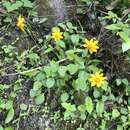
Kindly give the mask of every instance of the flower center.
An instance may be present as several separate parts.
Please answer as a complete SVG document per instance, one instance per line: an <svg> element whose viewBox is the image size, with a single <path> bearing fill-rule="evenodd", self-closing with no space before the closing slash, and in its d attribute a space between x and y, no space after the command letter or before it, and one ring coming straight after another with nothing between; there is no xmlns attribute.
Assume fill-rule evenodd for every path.
<svg viewBox="0 0 130 130"><path fill-rule="evenodd" d="M101 79L100 81L100 78L95 78L95 82L98 83L100 83Z"/></svg>
<svg viewBox="0 0 130 130"><path fill-rule="evenodd" d="M57 31L55 34L55 38L59 38L60 36L60 35Z"/></svg>
<svg viewBox="0 0 130 130"><path fill-rule="evenodd" d="M88 47L88 49L92 49L94 46L91 44L89 44Z"/></svg>

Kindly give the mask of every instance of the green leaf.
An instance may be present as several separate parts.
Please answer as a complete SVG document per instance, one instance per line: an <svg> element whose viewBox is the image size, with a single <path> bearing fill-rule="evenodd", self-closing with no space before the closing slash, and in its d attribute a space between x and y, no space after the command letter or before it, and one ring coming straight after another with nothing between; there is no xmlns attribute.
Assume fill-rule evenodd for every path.
<svg viewBox="0 0 130 130"><path fill-rule="evenodd" d="M54 62L56 61L52 61L51 60L50 65L51 72L56 73L57 72L59 67L58 63Z"/></svg>
<svg viewBox="0 0 130 130"><path fill-rule="evenodd" d="M6 110L10 110L9 109L13 108L13 101L12 100L8 100L6 103Z"/></svg>
<svg viewBox="0 0 130 130"><path fill-rule="evenodd" d="M103 90L107 91L108 89L108 82L106 81L104 81L101 87Z"/></svg>
<svg viewBox="0 0 130 130"><path fill-rule="evenodd" d="M61 77L64 77L66 73L67 69L67 67L65 66L60 66L58 70L58 74L59 73Z"/></svg>
<svg viewBox="0 0 130 130"><path fill-rule="evenodd" d="M10 17L6 17L4 20L5 23L11 23L12 22L12 18Z"/></svg>
<svg viewBox="0 0 130 130"><path fill-rule="evenodd" d="M122 38L124 42L122 44L122 48L123 52L124 52L130 49L130 39L127 33L123 31L118 33L121 38Z"/></svg>
<svg viewBox="0 0 130 130"><path fill-rule="evenodd" d="M67 111L72 112L76 111L76 109L75 105L70 104L72 103L68 103L64 102L66 103L62 103L62 105Z"/></svg>
<svg viewBox="0 0 130 130"><path fill-rule="evenodd" d="M101 96L101 94L99 90L95 88L93 94L94 98L97 98Z"/></svg>
<svg viewBox="0 0 130 130"><path fill-rule="evenodd" d="M84 121L86 118L86 114L84 113L80 113L80 119Z"/></svg>
<svg viewBox="0 0 130 130"><path fill-rule="evenodd" d="M24 7L33 8L33 3L28 0L20 0L24 3Z"/></svg>
<svg viewBox="0 0 130 130"><path fill-rule="evenodd" d="M41 95L38 95L35 99L36 104L39 105L43 103L45 99L44 95L40 94Z"/></svg>
<svg viewBox="0 0 130 130"><path fill-rule="evenodd" d="M128 80L124 78L123 80L122 78L122 83L124 83L124 85L128 86L129 84Z"/></svg>
<svg viewBox="0 0 130 130"><path fill-rule="evenodd" d="M75 53L74 55L75 51L73 50L70 50L66 51L67 58L70 60L73 60L75 57Z"/></svg>
<svg viewBox="0 0 130 130"><path fill-rule="evenodd" d="M3 5L6 9L8 12L14 11L13 10L11 6L11 3L9 2L4 2Z"/></svg>
<svg viewBox="0 0 130 130"><path fill-rule="evenodd" d="M71 22L67 22L66 24L68 28L73 29L73 24Z"/></svg>
<svg viewBox="0 0 130 130"><path fill-rule="evenodd" d="M59 41L57 41L56 44L62 48L65 48L65 42L61 40Z"/></svg>
<svg viewBox="0 0 130 130"><path fill-rule="evenodd" d="M75 80L73 85L76 90L80 90L85 91L87 88L86 79L84 77L84 80L81 76L81 78L76 79L76 82Z"/></svg>
<svg viewBox="0 0 130 130"><path fill-rule="evenodd" d="M123 130L123 126L119 125L117 126L117 130Z"/></svg>
<svg viewBox="0 0 130 130"><path fill-rule="evenodd" d="M33 90L35 89L31 89L30 92L30 97L35 97L36 95L36 91Z"/></svg>
<svg viewBox="0 0 130 130"><path fill-rule="evenodd" d="M11 127L7 127L3 130L13 130L13 128Z"/></svg>
<svg viewBox="0 0 130 130"><path fill-rule="evenodd" d="M89 65L87 68L87 69L89 72L93 72L94 73L98 71L98 68L94 65Z"/></svg>
<svg viewBox="0 0 130 130"><path fill-rule="evenodd" d="M23 3L20 1L16 1L16 3L11 4L11 2L4 2L3 6L7 9L8 12L11 12L20 8L21 6L22 8Z"/></svg>
<svg viewBox="0 0 130 130"><path fill-rule="evenodd" d="M119 86L120 86L122 81L120 80L122 79L116 79L116 85Z"/></svg>
<svg viewBox="0 0 130 130"><path fill-rule="evenodd" d="M74 45L78 45L79 43L80 38L78 34L75 34L71 35L71 40Z"/></svg>
<svg viewBox="0 0 130 130"><path fill-rule="evenodd" d="M96 105L96 110L98 114L102 114L104 110L104 102L102 101L98 101Z"/></svg>
<svg viewBox="0 0 130 130"><path fill-rule="evenodd" d="M27 57L29 58L29 59L32 65L36 64L40 58L39 58L38 54L30 52L30 55L29 53Z"/></svg>
<svg viewBox="0 0 130 130"><path fill-rule="evenodd" d="M61 96L61 100L62 102L66 102L67 101L69 97L68 93L63 93Z"/></svg>
<svg viewBox="0 0 130 130"><path fill-rule="evenodd" d="M121 121L127 125L130 125L130 121L127 122L127 116L126 115L122 115L121 117Z"/></svg>
<svg viewBox="0 0 130 130"><path fill-rule="evenodd" d="M18 8L22 7L23 3L20 1L16 1L16 3L12 4L12 7L15 9L20 9Z"/></svg>
<svg viewBox="0 0 130 130"><path fill-rule="evenodd" d="M27 105L23 103L21 104L20 105L20 109L23 110L27 110Z"/></svg>
<svg viewBox="0 0 130 130"><path fill-rule="evenodd" d="M43 84L39 81L35 81L33 86L33 90L35 91L39 91L37 90L41 89L42 85Z"/></svg>
<svg viewBox="0 0 130 130"><path fill-rule="evenodd" d="M13 118L14 116L14 109L12 107L8 112L5 120L5 124L9 123Z"/></svg>
<svg viewBox="0 0 130 130"><path fill-rule="evenodd" d="M0 130L4 130L4 127L3 129L2 125L0 125Z"/></svg>
<svg viewBox="0 0 130 130"><path fill-rule="evenodd" d="M124 52L130 49L130 44L128 43L122 43L122 48L123 52Z"/></svg>
<svg viewBox="0 0 130 130"><path fill-rule="evenodd" d="M5 102L2 102L1 100L0 105L0 109L5 109L6 107L6 106Z"/></svg>
<svg viewBox="0 0 130 130"><path fill-rule="evenodd" d="M118 110L117 109L113 109L112 114L112 118L116 118L120 116L120 114Z"/></svg>
<svg viewBox="0 0 130 130"><path fill-rule="evenodd" d="M46 80L46 84L47 88L52 88L54 86L55 82L54 78L49 78Z"/></svg>
<svg viewBox="0 0 130 130"><path fill-rule="evenodd" d="M74 64L69 64L68 66L67 64L67 70L71 73L69 74L73 74L72 75L76 73L78 69L78 66Z"/></svg>
<svg viewBox="0 0 130 130"><path fill-rule="evenodd" d="M84 71L80 71L78 75L79 78L87 79L89 76L89 74L88 73Z"/></svg>
<svg viewBox="0 0 130 130"><path fill-rule="evenodd" d="M89 97L88 96L85 100L85 104L87 112L90 114L92 113L90 112L92 112L94 107L92 101L93 100Z"/></svg>
<svg viewBox="0 0 130 130"><path fill-rule="evenodd" d="M83 128L78 128L75 130L86 130Z"/></svg>
<svg viewBox="0 0 130 130"><path fill-rule="evenodd" d="M81 113L85 113L86 109L86 106L84 105L80 105L79 104L78 109Z"/></svg>
<svg viewBox="0 0 130 130"><path fill-rule="evenodd" d="M81 77L77 79L76 80L74 84L74 88L77 90L80 90L85 91L87 88L86 79L84 77L84 79Z"/></svg>
<svg viewBox="0 0 130 130"><path fill-rule="evenodd" d="M115 31L120 30L122 29L120 25L121 24L112 24L105 27L105 28L109 30Z"/></svg>
<svg viewBox="0 0 130 130"><path fill-rule="evenodd" d="M47 77L50 77L51 75L51 67L49 66L45 66L44 68L44 72L45 72Z"/></svg>

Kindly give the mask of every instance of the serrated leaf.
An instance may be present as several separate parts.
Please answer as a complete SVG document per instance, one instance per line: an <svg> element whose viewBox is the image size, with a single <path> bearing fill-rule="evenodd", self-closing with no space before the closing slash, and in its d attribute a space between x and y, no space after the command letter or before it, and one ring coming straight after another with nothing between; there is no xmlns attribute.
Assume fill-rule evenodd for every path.
<svg viewBox="0 0 130 130"><path fill-rule="evenodd" d="M52 88L54 86L55 82L54 78L49 78L46 80L46 84L47 88Z"/></svg>
<svg viewBox="0 0 130 130"><path fill-rule="evenodd" d="M13 108L13 101L12 100L8 100L6 103L6 110L10 110L9 109Z"/></svg>
<svg viewBox="0 0 130 130"><path fill-rule="evenodd" d="M4 2L3 5L6 9L9 13L12 9L11 6L11 3L9 2Z"/></svg>
<svg viewBox="0 0 130 130"><path fill-rule="evenodd" d="M85 91L87 88L86 80L82 78L80 78L76 79L76 81L74 83L74 87L76 90L80 90Z"/></svg>
<svg viewBox="0 0 130 130"><path fill-rule="evenodd" d="M12 18L8 17L7 16L4 20L5 23L11 23L12 22Z"/></svg>
<svg viewBox="0 0 130 130"><path fill-rule="evenodd" d="M71 60L73 60L75 57L75 53L74 55L75 51L73 50L70 50L66 51L67 58Z"/></svg>
<svg viewBox="0 0 130 130"><path fill-rule="evenodd" d="M72 112L76 111L76 109L75 105L71 104L72 103L68 103L64 102L66 103L62 103L62 105L68 112Z"/></svg>
<svg viewBox="0 0 130 130"><path fill-rule="evenodd" d="M76 73L78 69L78 66L74 64L70 64L67 66L67 70L71 73L69 74L73 74L72 75Z"/></svg>
<svg viewBox="0 0 130 130"><path fill-rule="evenodd" d="M36 95L36 90L35 92L32 88L30 91L30 97L35 97Z"/></svg>
<svg viewBox="0 0 130 130"><path fill-rule="evenodd" d="M35 91L39 90L42 86L42 83L39 81L35 81L33 87L34 92Z"/></svg>
<svg viewBox="0 0 130 130"><path fill-rule="evenodd" d="M61 100L62 102L66 102L67 101L69 97L68 93L63 93L61 96Z"/></svg>
<svg viewBox="0 0 130 130"><path fill-rule="evenodd" d="M28 0L22 0L23 4L24 2L24 7L32 8L33 7L33 3Z"/></svg>
<svg viewBox="0 0 130 130"><path fill-rule="evenodd" d="M18 8L22 7L23 3L20 1L16 1L16 3L12 4L12 7L15 9L20 9Z"/></svg>
<svg viewBox="0 0 130 130"><path fill-rule="evenodd" d="M86 110L86 106L84 105L80 105L79 104L78 109L81 113L84 113Z"/></svg>
<svg viewBox="0 0 130 130"><path fill-rule="evenodd" d="M58 72L60 75L60 76L64 77L66 73L67 69L67 67L65 66L60 66L58 70Z"/></svg>

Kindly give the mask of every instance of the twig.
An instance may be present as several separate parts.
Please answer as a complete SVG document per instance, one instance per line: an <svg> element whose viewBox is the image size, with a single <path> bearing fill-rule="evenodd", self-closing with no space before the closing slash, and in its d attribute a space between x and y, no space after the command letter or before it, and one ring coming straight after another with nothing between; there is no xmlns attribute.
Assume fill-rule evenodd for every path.
<svg viewBox="0 0 130 130"><path fill-rule="evenodd" d="M44 66L41 66L39 67L25 71L22 72L12 73L4 75L4 76L9 77L7 76L12 76L23 75L27 73L32 72L37 70L41 70ZM55 63L60 63L65 61L67 59L62 59L58 61Z"/></svg>

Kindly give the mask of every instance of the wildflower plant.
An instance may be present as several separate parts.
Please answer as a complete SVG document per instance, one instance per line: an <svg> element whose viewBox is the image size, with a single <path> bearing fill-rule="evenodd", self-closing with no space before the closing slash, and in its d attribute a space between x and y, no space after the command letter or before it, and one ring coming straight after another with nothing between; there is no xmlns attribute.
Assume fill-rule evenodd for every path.
<svg viewBox="0 0 130 130"><path fill-rule="evenodd" d="M111 129L116 130L125 130L129 129L130 119L130 84L128 80L119 76L115 81L112 71L108 74L108 70L105 68L106 64L97 58L102 55L102 50L105 51L101 44L102 38L105 39L106 31L101 39L90 37L79 29L79 27L75 26L70 22L61 23L51 29L49 34L41 38L41 32L39 35L39 28L32 27L28 22L30 14L29 11L33 8L32 3L28 0L20 0L11 2L5 1L3 5L4 8L9 15L5 15L8 24L13 20L15 21L15 25L13 25L13 30L16 26L21 32L24 32L26 28L26 33L11 33L16 35L15 41L4 43L6 45L1 45L0 52L1 59L0 60L0 130L14 130L13 127L19 130L19 127L22 123L22 121L26 122L26 120L30 119L29 115L42 115L41 119L50 115L49 120L57 125L58 122L69 123L73 125L75 130L107 130ZM126 24L119 23L117 24L107 26L107 29L115 31L122 37L129 43L129 39L126 34L129 32ZM33 47L24 48L23 43L27 37L33 41ZM110 20L113 14L113 22L121 21L112 13L110 13ZM20 44L25 50L19 52L16 47L19 43L21 40ZM124 44L126 48L123 49L129 49L129 45ZM1 44L4 38L0 36ZM15 11L17 11L17 16L14 17ZM23 15L18 15L20 11ZM25 12L20 10L24 8ZM118 25L122 25L121 29ZM125 34L121 31L126 31ZM37 26L40 27L41 24ZM7 18L11 17L11 19ZM8 31L6 31L7 35ZM111 63L110 59L109 63Z"/></svg>
<svg viewBox="0 0 130 130"><path fill-rule="evenodd" d="M87 113L90 114L94 111L94 103L92 99L92 95L88 96L84 96L84 94L88 95L93 92L97 87L97 91L101 92L102 93L107 90L108 84L106 80L105 73L104 74L102 73L100 68L96 67L99 63L99 61L92 58L91 57L91 56L94 52L96 56L96 53L99 48L99 44L97 40L93 39L89 40L91 41L86 40L85 46L84 43L84 36L74 32L78 31L76 27L72 25L73 24L69 22L65 24L60 24L56 27L53 28L51 33L47 38L48 43L47 44L48 48L52 49L46 53L49 55L53 55L51 56L51 60L47 65L43 67L41 71L37 73L35 77L34 87L31 91L31 92L35 92L33 96L35 99L37 96L37 91L41 90L41 88L48 89L52 91L58 95L56 97L58 104L57 108L60 104L64 111L62 113L64 116L64 120L71 120L69 119L75 120L80 119L84 120ZM35 89L36 84L40 84L39 88L40 87L36 92ZM86 53L86 49L91 53ZM42 76L44 78L39 78ZM92 89L92 86L96 86L94 87ZM52 95L52 99L53 97L55 95ZM80 114L75 114L75 113L79 113ZM97 112L99 111L97 108ZM84 46L85 48L81 47ZM76 94L81 93L78 95ZM102 110L101 115L103 112ZM78 102L80 103L75 103Z"/></svg>

